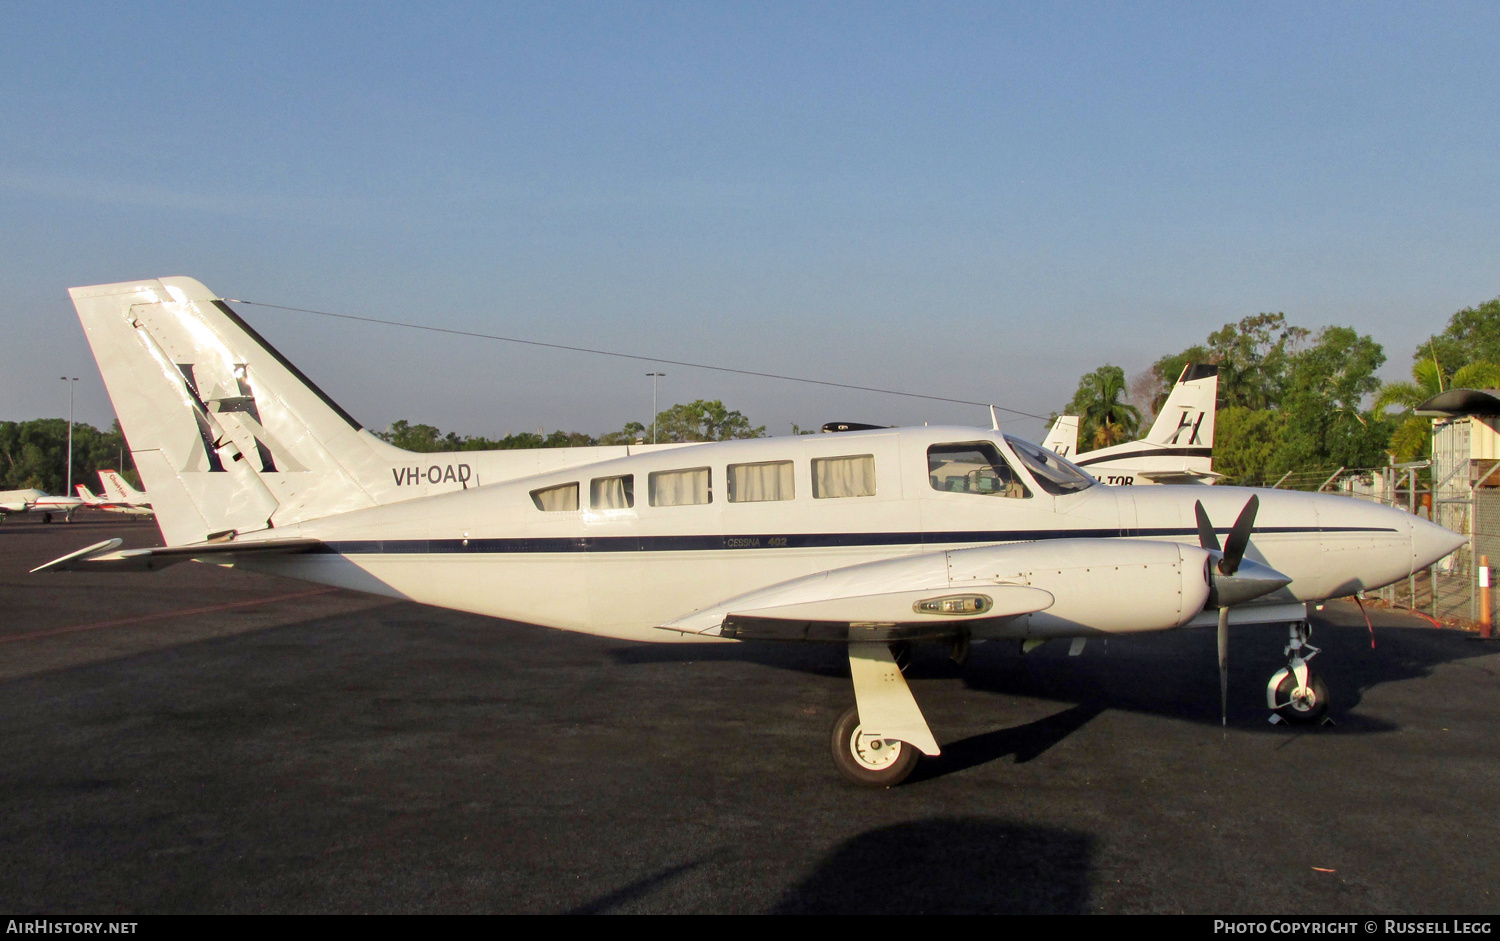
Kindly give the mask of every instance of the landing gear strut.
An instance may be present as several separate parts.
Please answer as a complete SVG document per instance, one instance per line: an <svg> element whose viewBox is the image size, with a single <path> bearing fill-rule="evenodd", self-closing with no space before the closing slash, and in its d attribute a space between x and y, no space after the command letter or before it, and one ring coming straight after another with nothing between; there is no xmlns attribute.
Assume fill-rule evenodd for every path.
<svg viewBox="0 0 1500 941"><path fill-rule="evenodd" d="M939 748L903 676L893 644L881 642L853 642L848 648L856 705L843 713L833 727L830 745L835 766L847 780L862 786L890 788L905 780L915 767L920 754L939 755Z"/></svg>
<svg viewBox="0 0 1500 941"><path fill-rule="evenodd" d="M1272 676L1267 687L1267 706L1274 712L1270 722L1314 723L1324 718L1329 704L1329 693L1322 678L1313 674L1307 663L1320 651L1309 643L1311 628L1307 621L1297 621L1289 626L1289 641L1283 652L1288 658L1288 665Z"/></svg>

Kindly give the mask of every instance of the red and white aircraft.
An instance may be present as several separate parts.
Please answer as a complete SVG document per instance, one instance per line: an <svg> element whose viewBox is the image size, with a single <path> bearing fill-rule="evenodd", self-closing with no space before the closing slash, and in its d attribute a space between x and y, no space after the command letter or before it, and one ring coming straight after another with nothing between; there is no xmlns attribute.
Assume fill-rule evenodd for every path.
<svg viewBox="0 0 1500 941"><path fill-rule="evenodd" d="M77 509L85 504L79 497L52 496L39 489L30 488L26 489L0 492L0 518L21 514L34 513L41 513L44 523L50 523L55 515L60 516L70 522Z"/></svg>
<svg viewBox="0 0 1500 941"><path fill-rule="evenodd" d="M82 484L78 484L75 488L84 505L90 508L118 514L142 517L150 517L154 515L149 506L140 506L128 503L120 503L105 499L95 494ZM106 472L101 471L101 476Z"/></svg>

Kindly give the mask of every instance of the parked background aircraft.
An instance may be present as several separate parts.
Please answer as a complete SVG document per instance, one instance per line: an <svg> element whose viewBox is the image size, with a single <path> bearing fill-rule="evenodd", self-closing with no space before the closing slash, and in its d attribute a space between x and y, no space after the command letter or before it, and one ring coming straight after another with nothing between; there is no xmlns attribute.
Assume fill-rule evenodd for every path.
<svg viewBox="0 0 1500 941"><path fill-rule="evenodd" d="M151 515L151 504L147 495L135 489L114 470L104 469L99 471L102 488L116 510L122 512L128 512L134 515Z"/></svg>
<svg viewBox="0 0 1500 941"><path fill-rule="evenodd" d="M1103 483L1111 485L1209 483L1219 476L1212 471L1212 452L1216 411L1217 365L1191 364L1185 368L1144 439L1077 454L1078 424L1077 416L1059 416L1045 437L1042 445L1073 461Z"/></svg>
<svg viewBox="0 0 1500 941"><path fill-rule="evenodd" d="M0 517L19 514L36 513L41 515L44 523L50 523L56 515L70 522L74 513L84 504L78 497L52 496L38 489L28 489L0 492Z"/></svg>
<svg viewBox="0 0 1500 941"><path fill-rule="evenodd" d="M973 641L1009 638L1027 643L1217 624L1222 683L1231 624L1290 625L1289 666L1270 683L1271 704L1286 717L1315 718L1327 708L1328 691L1308 668L1306 604L1392 583L1454 550L1463 538L1401 511L1336 496L1230 488L1108 487L1047 450L990 429L947 427L898 428L678 446L416 455L392 447L359 425L244 323L224 301L191 278L166 278L72 289L71 293L168 546L123 551L117 538L86 547L36 569L152 569L189 560L217 562L536 624L630 640L826 642L847 648L856 702L833 727L831 750L841 773L859 783L889 787L909 774L918 756L940 749L897 665L900 644L942 643L961 661Z"/></svg>
<svg viewBox="0 0 1500 941"><path fill-rule="evenodd" d="M78 484L75 488L79 497L87 507L107 512L140 517L150 517L154 515L150 508L107 500L95 494L82 484Z"/></svg>

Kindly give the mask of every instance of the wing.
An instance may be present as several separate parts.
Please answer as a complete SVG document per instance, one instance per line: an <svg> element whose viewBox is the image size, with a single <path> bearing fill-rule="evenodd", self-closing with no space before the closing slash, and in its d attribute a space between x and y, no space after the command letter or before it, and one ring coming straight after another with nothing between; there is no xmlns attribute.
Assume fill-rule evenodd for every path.
<svg viewBox="0 0 1500 941"><path fill-rule="evenodd" d="M226 541L178 546L120 550L123 540L114 538L87 547L35 568L31 572L82 570L144 571L160 569L181 562L193 560L229 563L242 559L271 555L310 552L323 545L319 540L307 538L270 539L239 543Z"/></svg>
<svg viewBox="0 0 1500 941"><path fill-rule="evenodd" d="M659 626L664 630L732 638L847 643L902 640L939 640L961 636L1076 636L1166 629L1184 625L1200 613L1208 599L1205 550L1180 544L1119 539L1069 539L930 552L826 571L751 591Z"/></svg>

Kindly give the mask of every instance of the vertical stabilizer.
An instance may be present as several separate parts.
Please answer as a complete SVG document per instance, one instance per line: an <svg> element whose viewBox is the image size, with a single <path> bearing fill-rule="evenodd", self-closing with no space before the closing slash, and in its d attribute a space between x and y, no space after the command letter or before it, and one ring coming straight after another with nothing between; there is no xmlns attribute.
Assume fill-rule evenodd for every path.
<svg viewBox="0 0 1500 941"><path fill-rule="evenodd" d="M1041 444L1060 456L1071 460L1076 452L1079 428L1079 416L1060 415L1055 420Z"/></svg>
<svg viewBox="0 0 1500 941"><path fill-rule="evenodd" d="M146 494L135 489L114 470L105 469L99 472L102 489L107 498L116 502L140 506L150 506L149 500Z"/></svg>
<svg viewBox="0 0 1500 941"><path fill-rule="evenodd" d="M1184 368L1182 375L1174 386L1144 440L1151 443L1171 447L1212 447L1215 422L1218 366L1209 364L1190 364Z"/></svg>
<svg viewBox="0 0 1500 941"><path fill-rule="evenodd" d="M392 476L381 456L390 448L365 430L256 333L225 302L192 278L175 277L70 289L72 297L166 540L173 545L253 531L388 502Z"/></svg>

